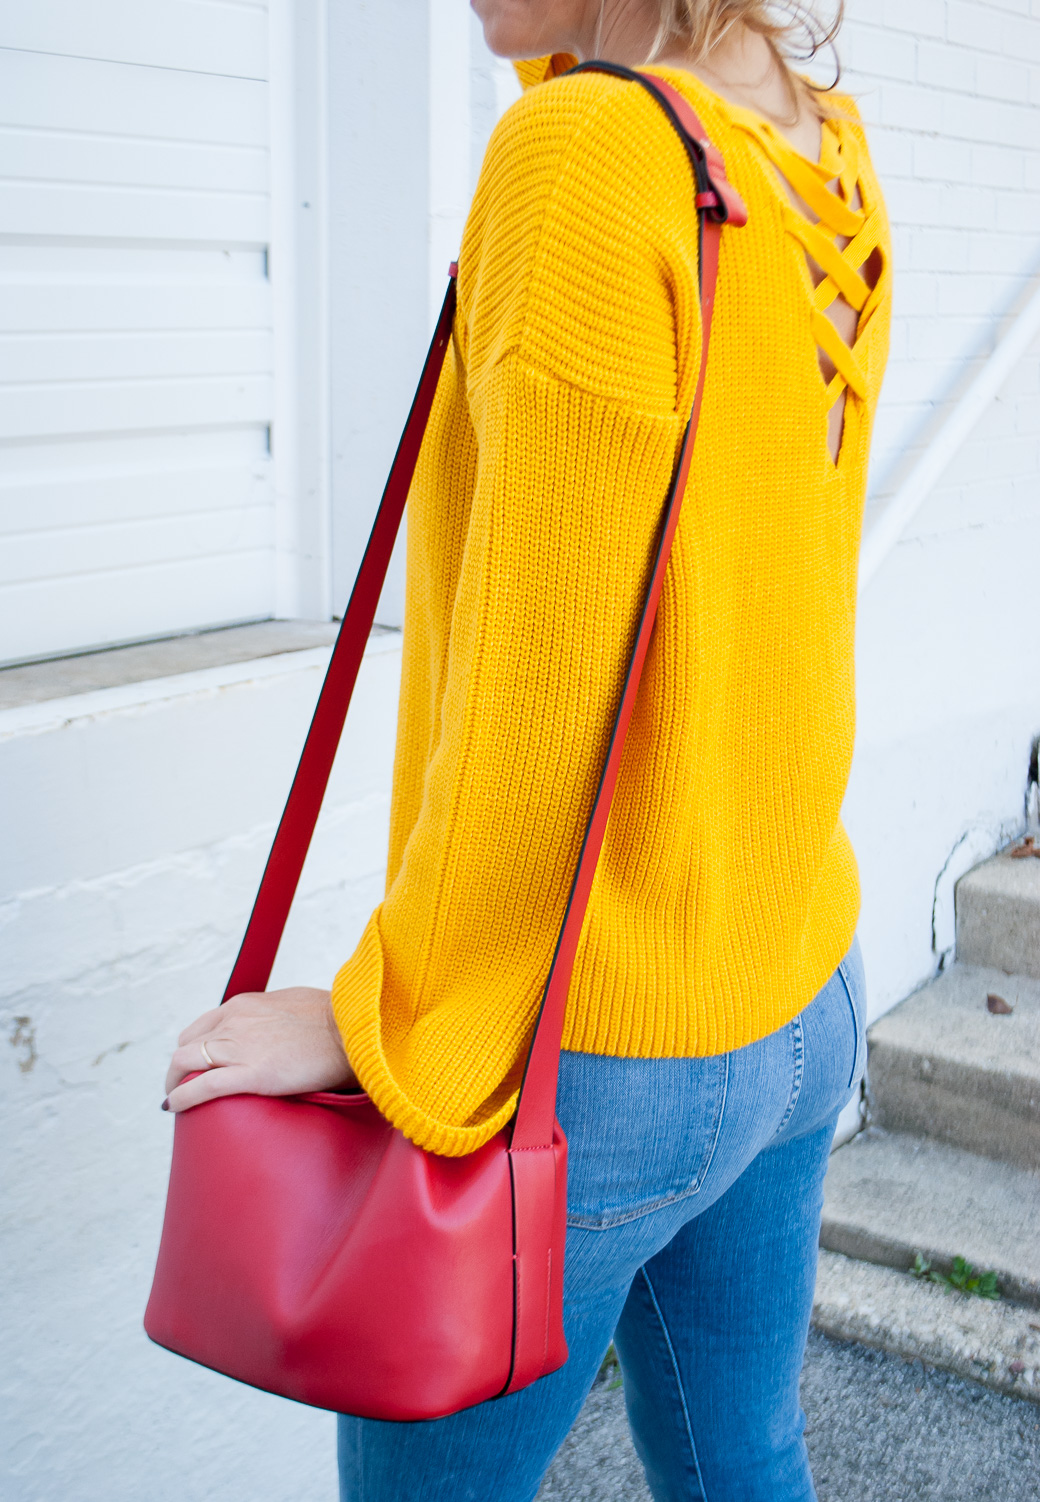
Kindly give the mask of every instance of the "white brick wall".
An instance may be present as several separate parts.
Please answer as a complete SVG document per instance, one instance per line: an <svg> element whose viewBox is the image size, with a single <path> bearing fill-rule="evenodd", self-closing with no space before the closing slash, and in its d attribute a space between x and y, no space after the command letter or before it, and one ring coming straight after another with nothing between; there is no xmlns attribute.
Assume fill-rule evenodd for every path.
<svg viewBox="0 0 1040 1502"><path fill-rule="evenodd" d="M859 739L845 814L860 860L864 891L862 928L874 1016L896 1002L932 969L952 944L952 889L955 878L1020 826L1029 741L1040 729L1040 675L1037 671L1035 609L1029 598L1029 563L1040 555L1040 348L1038 343L1017 368L934 489L861 601L858 658ZM846 67L842 85L858 98L894 225L895 300L891 357L879 414L872 463L872 503L884 502L988 353L1040 269L1040 3L1026 0L850 0L840 51Z"/></svg>
<svg viewBox="0 0 1040 1502"><path fill-rule="evenodd" d="M892 349L874 447L873 490L880 494L891 487L908 448L921 439L935 411L963 377L965 361L988 353L1000 318L1011 310L1040 263L1040 7L1025 0L850 0L839 49L845 66L842 86L854 94L869 128L874 159L882 177L892 221L897 274Z"/></svg>

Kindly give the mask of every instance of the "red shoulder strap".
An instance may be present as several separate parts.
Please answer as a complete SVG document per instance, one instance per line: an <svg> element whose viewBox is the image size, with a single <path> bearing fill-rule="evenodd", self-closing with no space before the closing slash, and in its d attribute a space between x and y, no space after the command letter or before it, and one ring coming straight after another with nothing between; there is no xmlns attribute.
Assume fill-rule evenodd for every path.
<svg viewBox="0 0 1040 1502"><path fill-rule="evenodd" d="M445 296L419 382L342 622L283 814L281 818L239 952L222 999L266 988L318 817L402 517L454 321L457 267L453 262Z"/></svg>
<svg viewBox="0 0 1040 1502"><path fill-rule="evenodd" d="M606 71L639 83L657 99L683 138L694 167L701 226L700 273L702 338L700 364L690 419L685 432L676 471L665 503L657 548L603 771L592 809L526 1065L511 1144L515 1148L546 1147L552 1142L560 1048L571 975L620 767L623 748L656 615L688 477L703 395L717 278L722 223L745 224L747 216L742 201L725 179L721 156L708 141L699 119L680 93L664 81L610 64L591 62L571 71Z"/></svg>
<svg viewBox="0 0 1040 1502"><path fill-rule="evenodd" d="M709 142L698 118L680 93L662 80L608 63L590 62L572 71L605 71L641 84L655 97L679 132L693 164L701 226L700 276L702 319L701 359L693 406L673 480L664 505L658 543L602 774L587 828L528 1057L512 1137L514 1148L545 1147L552 1143L560 1046L572 968L618 775L623 748L654 623L686 486L703 393L723 223L745 224L747 211L725 177L721 156ZM314 830L406 502L454 321L457 266L453 265L445 298L418 386L339 633L297 769L235 965L222 999L266 987Z"/></svg>

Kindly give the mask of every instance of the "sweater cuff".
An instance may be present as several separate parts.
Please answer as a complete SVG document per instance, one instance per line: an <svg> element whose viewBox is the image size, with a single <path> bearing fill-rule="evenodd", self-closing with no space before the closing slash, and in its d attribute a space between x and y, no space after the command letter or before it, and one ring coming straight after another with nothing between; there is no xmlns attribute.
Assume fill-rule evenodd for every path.
<svg viewBox="0 0 1040 1502"><path fill-rule="evenodd" d="M515 1112L519 1092L512 1094L491 1117L472 1127L438 1120L408 1095L391 1070L383 1045L380 1007L384 969L377 911L373 914L351 959L337 973L331 991L332 1010L350 1063L363 1089L383 1116L417 1146L432 1153L450 1157L467 1155L477 1150L507 1124Z"/></svg>

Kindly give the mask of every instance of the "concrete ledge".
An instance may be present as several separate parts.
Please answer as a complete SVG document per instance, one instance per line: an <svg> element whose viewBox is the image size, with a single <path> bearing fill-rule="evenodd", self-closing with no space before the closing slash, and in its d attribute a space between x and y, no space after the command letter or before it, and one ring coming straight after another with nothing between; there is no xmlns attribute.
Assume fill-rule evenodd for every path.
<svg viewBox="0 0 1040 1502"><path fill-rule="evenodd" d="M339 623L301 620L269 620L245 625L195 632L151 642L101 650L0 669L0 710L122 685L175 675L235 662L332 645Z"/></svg>
<svg viewBox="0 0 1040 1502"><path fill-rule="evenodd" d="M141 709L169 700L291 674L298 675L314 668L324 669L330 659L332 642L325 645L293 648L268 656L235 657L211 666L177 671L163 677L140 679L135 677L104 687L73 692L63 697L31 698L27 702L0 709L0 740L18 735L55 729L67 724L124 709ZM400 651L401 636L397 631L376 631L370 636L365 651L366 658Z"/></svg>
<svg viewBox="0 0 1040 1502"><path fill-rule="evenodd" d="M1008 1394L1040 1404L1040 1321L1035 1310L1003 1301L984 1300L911 1278L908 1274L822 1250L820 1257L813 1314L813 1325L828 1335L922 1361Z"/></svg>

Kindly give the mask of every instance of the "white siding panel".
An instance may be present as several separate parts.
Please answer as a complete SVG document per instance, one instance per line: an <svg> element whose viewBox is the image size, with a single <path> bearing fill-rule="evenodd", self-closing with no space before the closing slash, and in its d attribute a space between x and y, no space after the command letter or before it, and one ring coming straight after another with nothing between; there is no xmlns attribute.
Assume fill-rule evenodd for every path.
<svg viewBox="0 0 1040 1502"><path fill-rule="evenodd" d="M125 281L118 284L93 283L36 285L23 281L15 297L6 297L0 281L0 335L37 331L41 334L85 332L109 333L159 330L165 333L183 329L230 330L264 328L268 313L267 285L167 282L136 285Z"/></svg>
<svg viewBox="0 0 1040 1502"><path fill-rule="evenodd" d="M42 531L82 527L86 517L99 526L151 517L173 517L203 511L212 515L222 509L270 504L271 463L258 429L219 429L161 436L150 433L141 437L68 439L59 444L18 444L0 450L0 537L13 537L30 528Z"/></svg>
<svg viewBox="0 0 1040 1502"><path fill-rule="evenodd" d="M270 217L266 7L193 0L36 1L0 16L0 536L0 660L10 661L274 613L275 509L268 438L273 411L272 311L267 262Z"/></svg>
<svg viewBox="0 0 1040 1502"><path fill-rule="evenodd" d="M198 627L256 619L265 615L273 584L273 555L269 548L252 552L144 566L97 575L25 583L0 591L0 657L0 661L21 661L35 657L61 654L69 650L69 623L82 618L90 621L94 639L112 643L165 635Z"/></svg>
<svg viewBox="0 0 1040 1502"><path fill-rule="evenodd" d="M0 185L0 222L12 227L12 231L28 238L58 237L112 241L151 239L262 245L268 238L268 206L266 196L257 194L195 193L188 191L158 191L144 187L116 189L90 184L38 184L12 183Z"/></svg>
<svg viewBox="0 0 1040 1502"><path fill-rule="evenodd" d="M0 129L0 155L5 179L61 183L72 181L134 188L143 183L175 189L267 193L267 152L260 146L219 145L188 142L141 140L130 137L114 137L93 133L7 127Z"/></svg>
<svg viewBox="0 0 1040 1502"><path fill-rule="evenodd" d="M41 56L0 49L0 122L15 126L163 140L260 146L266 148L268 140L268 87L262 82L71 58ZM48 0L35 0L43 9Z"/></svg>
<svg viewBox="0 0 1040 1502"><path fill-rule="evenodd" d="M81 576L101 576L147 564L179 563L261 551L273 544L273 520L269 507L258 505L238 509L202 510L189 514L104 525L65 528L58 531L32 531L6 540L0 562L0 586L49 580L55 582Z"/></svg>
<svg viewBox="0 0 1040 1502"><path fill-rule="evenodd" d="M0 46L34 52L149 65L153 67L264 79L267 71L267 32L265 8L183 0L164 0L160 5L134 0L33 0L32 4L10 5L0 12Z"/></svg>
<svg viewBox="0 0 1040 1502"><path fill-rule="evenodd" d="M254 423L266 425L271 408L271 377L260 374L211 378L195 377L174 381L47 385L0 390L0 440L44 437L52 434L71 435Z"/></svg>
<svg viewBox="0 0 1040 1502"><path fill-rule="evenodd" d="M0 384L154 379L182 376L216 376L222 374L270 369L271 337L269 330L217 330L199 329L182 331L150 330L135 332L0 336Z"/></svg>
<svg viewBox="0 0 1040 1502"><path fill-rule="evenodd" d="M270 321L270 294L263 252L200 247L182 248L64 245L0 245L0 332L104 331L197 328L268 328Z"/></svg>

